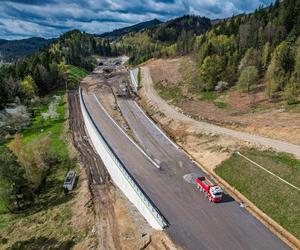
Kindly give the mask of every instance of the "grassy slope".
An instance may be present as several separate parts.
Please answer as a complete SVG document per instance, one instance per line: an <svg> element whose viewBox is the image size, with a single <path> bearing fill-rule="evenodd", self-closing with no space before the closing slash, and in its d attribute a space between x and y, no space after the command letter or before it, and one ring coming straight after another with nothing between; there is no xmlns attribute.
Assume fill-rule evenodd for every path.
<svg viewBox="0 0 300 250"><path fill-rule="evenodd" d="M88 75L88 72L85 70L72 65L67 65L67 68L68 80L72 85L73 86L77 86L81 80L83 78Z"/></svg>
<svg viewBox="0 0 300 250"><path fill-rule="evenodd" d="M24 143L29 143L35 139L46 135L50 135L52 142L51 149L61 159L60 163L52 167L50 174L47 178L45 190L40 193L37 198L33 207L19 214L15 214L5 213L3 209L0 215L0 247L15 247L12 249L41 249L41 246L48 245L49 249L68 249L77 242L84 238L89 230L82 232L78 232L71 224L73 198L76 194L76 190L70 193L66 196L63 191L62 186L66 173L69 167L76 168L70 159L68 152L65 132L66 112L65 94L61 91L54 93L61 96L62 100L57 109L59 116L56 120L43 121L40 114L47 110L48 105L42 105L35 108L36 115L33 119L32 125L22 131L23 139ZM88 73L75 67L68 66L69 73L70 78L76 79L76 83Z"/></svg>
<svg viewBox="0 0 300 250"><path fill-rule="evenodd" d="M233 155L231 158L224 162L216 169L216 173L224 179L243 194L263 211L280 224L300 240L300 192L287 185L269 174L250 163L238 155ZM285 154L277 154L273 152L262 152L255 150L248 150L243 153L248 157L289 182L299 187L300 179L300 161L294 159L290 156Z"/></svg>
<svg viewBox="0 0 300 250"><path fill-rule="evenodd" d="M52 141L52 149L55 153L55 154L59 155L62 160L68 159L68 153L65 140L62 140L60 136L63 134L64 124L66 120L65 115L66 111L65 102L64 98L65 96L63 91L59 91L54 94L60 96L62 101L60 103L57 109L59 116L57 119L53 120L49 119L50 120L43 121L41 114L48 110L48 105L42 105L34 109L37 114L33 119L30 127L26 128L22 131L23 139L23 143L29 143L33 140L42 137L49 134ZM51 101L51 97L49 101Z"/></svg>

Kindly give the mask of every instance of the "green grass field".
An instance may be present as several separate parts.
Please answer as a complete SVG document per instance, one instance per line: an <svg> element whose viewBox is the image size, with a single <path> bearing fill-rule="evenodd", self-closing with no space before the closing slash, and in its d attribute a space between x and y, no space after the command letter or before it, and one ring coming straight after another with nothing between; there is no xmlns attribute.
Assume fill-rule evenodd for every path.
<svg viewBox="0 0 300 250"><path fill-rule="evenodd" d="M43 120L41 114L47 111L49 105L41 105L34 108L35 110L36 116L32 118L32 123L29 127L25 128L22 132L23 138L23 143L30 143L32 140L43 137L46 135L50 136L52 143L51 148L56 155L59 155L62 160L66 159L68 158L68 154L66 145L66 141L60 137L63 133L64 127L64 123L66 120L65 115L66 111L65 109L66 107L64 91L59 91L54 94L60 96L61 100L57 108L58 118L53 120L49 119L50 120ZM53 98L49 98L49 104Z"/></svg>
<svg viewBox="0 0 300 250"><path fill-rule="evenodd" d="M225 161L219 166L216 168L215 172L255 204L259 208L299 239L300 239L300 192L259 168L236 154L234 154L231 158ZM298 187L300 186L300 161L293 158L289 155L281 153L267 152L258 151L253 149L241 152L249 158L292 184Z"/></svg>
<svg viewBox="0 0 300 250"><path fill-rule="evenodd" d="M61 239L65 238L74 239L74 244L76 240L76 234L72 228L64 223L70 219L72 199L75 193L71 193L66 196L63 191L62 187L64 179L70 165L70 161L67 148L67 143L65 139L64 122L66 121L65 100L63 91L54 93L61 96L61 101L57 109L59 115L58 119L43 121L41 113L47 111L47 105L42 105L35 108L36 116L34 117L31 125L22 131L23 141L26 144L36 139L49 135L51 139L51 144L50 148L55 154L59 156L60 162L52 167L48 176L44 190L38 194L32 207L18 214L11 214L2 207L2 213L0 217L0 243L6 246L13 246L19 249L32 246L36 243L35 238L43 237L46 242L56 239L58 246ZM28 238L28 242L17 242L21 234L23 238ZM50 96L49 102L53 99ZM72 245L72 242L67 243ZM76 167L75 165L70 167Z"/></svg>

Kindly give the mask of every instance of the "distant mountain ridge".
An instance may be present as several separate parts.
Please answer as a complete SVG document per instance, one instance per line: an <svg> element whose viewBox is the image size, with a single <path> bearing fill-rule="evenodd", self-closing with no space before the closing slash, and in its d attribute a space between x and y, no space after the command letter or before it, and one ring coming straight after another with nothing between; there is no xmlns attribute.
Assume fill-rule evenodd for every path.
<svg viewBox="0 0 300 250"><path fill-rule="evenodd" d="M118 29L114 30L111 32L107 32L100 35L100 37L114 39L131 32L138 32L144 29L148 28L152 28L162 23L164 23L163 22L157 19L155 19L148 21L139 23L134 25Z"/></svg>
<svg viewBox="0 0 300 250"><path fill-rule="evenodd" d="M191 33L195 35L200 35L204 33L212 26L211 21L209 18L199 16L195 15L184 15L179 17L169 20L155 27L149 28L149 32L152 33L151 36L153 39L166 42L176 42L179 37L183 33Z"/></svg>
<svg viewBox="0 0 300 250"><path fill-rule="evenodd" d="M31 54L42 47L54 41L54 39L47 39L39 37L33 37L31 38L19 40L10 40L0 39L0 61L7 63L13 62L20 58L21 58L27 55Z"/></svg>

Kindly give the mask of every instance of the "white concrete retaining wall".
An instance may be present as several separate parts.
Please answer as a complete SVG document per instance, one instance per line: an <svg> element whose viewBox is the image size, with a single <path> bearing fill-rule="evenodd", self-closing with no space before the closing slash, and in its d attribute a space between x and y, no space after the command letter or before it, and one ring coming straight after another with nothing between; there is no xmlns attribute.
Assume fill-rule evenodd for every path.
<svg viewBox="0 0 300 250"><path fill-rule="evenodd" d="M137 68L132 69L134 70L130 70L130 74L131 84L134 90L135 91L137 92L139 87L137 86L139 86L138 81L138 76L137 78L138 72L139 69Z"/></svg>
<svg viewBox="0 0 300 250"><path fill-rule="evenodd" d="M100 131L96 127L93 122L84 103L84 102L80 88L79 92L81 108L86 128L93 144L97 152L100 156L108 171L111 177L114 182L121 190L126 196L136 207L152 227L158 230L161 230L168 225L165 220L154 205L138 185L130 175L122 163L115 154L102 136Z"/></svg>

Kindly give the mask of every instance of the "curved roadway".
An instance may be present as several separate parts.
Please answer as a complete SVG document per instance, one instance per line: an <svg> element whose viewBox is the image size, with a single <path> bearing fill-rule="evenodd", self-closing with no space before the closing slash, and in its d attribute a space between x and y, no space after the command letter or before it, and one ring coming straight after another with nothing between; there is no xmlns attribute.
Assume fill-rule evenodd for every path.
<svg viewBox="0 0 300 250"><path fill-rule="evenodd" d="M114 150L128 170L169 222L169 227L166 229L173 241L186 249L289 249L286 245L273 234L261 223L246 211L244 209L240 209L237 203L229 200L220 204L212 204L190 184L184 181L182 176L191 172L201 174L203 174L181 151L176 148L167 140L163 140L163 135L159 133L147 119L140 113L136 118L132 117L133 121L132 126L139 122L141 127L145 127L141 133L147 133L147 135L140 134L140 140L145 140L149 146L153 143L156 145L151 149L152 155L162 166L160 170L142 153L136 147L124 134L109 117L95 95L84 90L83 93L83 99L91 116L98 128ZM94 80L100 76L96 74L93 74Z"/></svg>

